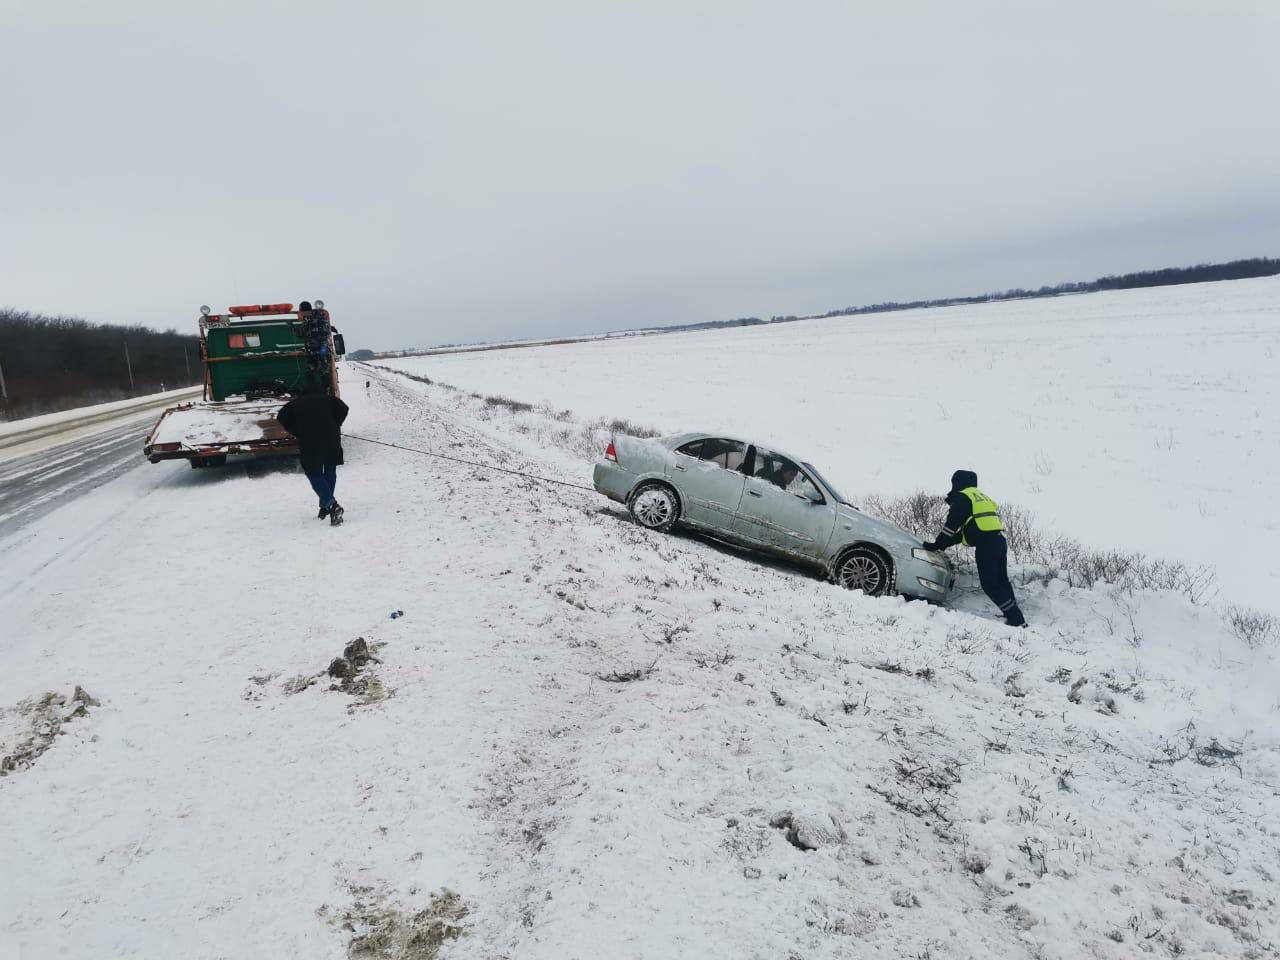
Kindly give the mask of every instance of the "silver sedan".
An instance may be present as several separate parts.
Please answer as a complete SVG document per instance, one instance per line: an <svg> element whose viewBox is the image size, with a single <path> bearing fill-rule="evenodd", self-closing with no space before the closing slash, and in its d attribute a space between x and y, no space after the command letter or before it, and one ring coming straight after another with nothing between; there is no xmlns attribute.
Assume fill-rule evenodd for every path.
<svg viewBox="0 0 1280 960"><path fill-rule="evenodd" d="M627 506L635 520L644 527L663 533L680 524L726 540L820 568L836 584L877 597L894 593L941 602L948 596L955 578L951 567L944 555L923 549L922 540L899 526L861 512L836 491L811 464L764 446L699 432L658 439L615 436L594 471L594 487L600 493Z"/></svg>

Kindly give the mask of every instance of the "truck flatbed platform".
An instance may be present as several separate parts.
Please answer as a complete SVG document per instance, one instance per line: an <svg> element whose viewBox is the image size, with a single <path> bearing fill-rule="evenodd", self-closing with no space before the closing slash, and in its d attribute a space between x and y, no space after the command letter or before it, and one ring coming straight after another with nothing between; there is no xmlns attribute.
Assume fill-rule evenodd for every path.
<svg viewBox="0 0 1280 960"><path fill-rule="evenodd" d="M228 454L284 454L297 452L296 442L276 420L276 415L286 400L277 398L254 400L198 401L173 407L161 417L144 444L144 455L152 462L168 459L190 459L194 462L223 462Z"/></svg>

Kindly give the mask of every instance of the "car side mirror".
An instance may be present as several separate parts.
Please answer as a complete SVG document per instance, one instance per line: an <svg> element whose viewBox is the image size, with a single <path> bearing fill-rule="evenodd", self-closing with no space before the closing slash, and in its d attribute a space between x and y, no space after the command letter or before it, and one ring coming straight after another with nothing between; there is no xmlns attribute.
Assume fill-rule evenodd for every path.
<svg viewBox="0 0 1280 960"><path fill-rule="evenodd" d="M343 335L335 332L333 336L335 352L338 356L342 356L346 354L345 343Z"/></svg>

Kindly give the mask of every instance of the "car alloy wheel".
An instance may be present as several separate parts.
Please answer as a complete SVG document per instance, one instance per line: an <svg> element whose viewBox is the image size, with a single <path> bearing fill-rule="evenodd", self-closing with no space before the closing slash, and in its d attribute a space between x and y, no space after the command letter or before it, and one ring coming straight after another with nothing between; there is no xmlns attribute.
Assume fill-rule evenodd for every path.
<svg viewBox="0 0 1280 960"><path fill-rule="evenodd" d="M867 550L853 550L840 561L836 578L837 583L846 589L859 590L870 596L880 596L886 592L888 576L884 562Z"/></svg>
<svg viewBox="0 0 1280 960"><path fill-rule="evenodd" d="M636 520L644 527L656 530L667 530L675 520L677 507L674 495L666 488L659 486L649 486L638 492L631 503L631 511Z"/></svg>

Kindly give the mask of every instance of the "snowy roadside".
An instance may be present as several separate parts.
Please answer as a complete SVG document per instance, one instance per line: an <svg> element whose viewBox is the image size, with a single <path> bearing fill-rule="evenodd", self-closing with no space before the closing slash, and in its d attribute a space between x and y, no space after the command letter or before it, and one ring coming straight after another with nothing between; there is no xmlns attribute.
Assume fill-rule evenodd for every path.
<svg viewBox="0 0 1280 960"><path fill-rule="evenodd" d="M791 811L822 823L870 817L881 829L859 827L878 844L900 845L902 823L886 823L873 804L903 802L962 849L940 848L891 878L900 885L959 870L970 846L978 850L972 866L994 862L980 905L1034 928L1025 940L1045 944L1044 955L1079 956L1079 941L1138 944L1162 941L1173 953L1191 943L1164 902L1192 876L1209 879L1187 856L1217 857L1206 838L1238 837L1231 819L1247 808L1261 822L1277 812L1273 786L1279 779L1275 648L1249 649L1208 609L1194 607L1179 595L1071 589L1058 580L1023 582L1024 606L1042 627L1024 635L990 622L986 603L972 583L954 606L983 617L845 595L805 575L760 567L727 550L686 538L655 541L624 522L594 545L579 522L572 557L606 554L599 566L571 562L561 586L579 624L572 638L607 630L611 660L600 672L642 668L659 657L653 679L681 662L689 670L662 687L666 708L644 718L664 745L652 761L660 769L665 754L688 782L708 781L698 829L711 831L717 815L757 829ZM417 381L415 390L504 445L541 459L541 471L580 479L609 436L607 423L578 421L565 411L532 410ZM819 886L803 895L814 925L853 929L879 926L848 919L858 912ZM923 924L889 924L893 954L911 955L930 948ZM635 540L631 557L654 560L648 573L617 576L609 539ZM624 770L632 764L633 745L600 731L597 749ZM1259 826L1263 848L1249 882L1268 890L1276 842ZM788 755L802 739L810 742L800 766L826 770L816 783L777 774L798 762ZM741 952L780 955L798 945L794 928L766 948L747 940ZM703 768L735 767L751 781L731 788ZM929 805L963 793L949 827ZM671 849L703 849L706 864L716 859L705 841L681 834ZM746 741L768 743L779 752L757 767ZM602 878L644 852L637 847L601 869ZM1021 887L1028 869L1063 882ZM773 767L779 782L758 790L755 774ZM728 696L750 709L738 717L714 700ZM1241 867L1235 858L1216 879L1228 886ZM689 954L713 955L720 930ZM597 514L615 522L622 512L607 504ZM744 751L736 764L723 754L729 744ZM625 610L627 590L646 598ZM934 948L958 949L948 933ZM837 885L856 881L836 870ZM1165 849L1148 834L1166 834ZM798 953L823 949L820 939ZM762 671L752 678L743 661Z"/></svg>
<svg viewBox="0 0 1280 960"><path fill-rule="evenodd" d="M1273 544L1277 530L1272 479L1280 468L1280 435L1273 415L1280 405L1280 277L920 310L518 350L387 360L389 366L473 391L566 409L585 421L603 413L635 419L668 433L701 429L751 439L809 458L842 490L889 495L922 487L941 492L955 468L975 468L993 497L1032 511L1045 526L1091 545L1215 567L1226 596L1280 617Z"/></svg>
<svg viewBox="0 0 1280 960"><path fill-rule="evenodd" d="M650 536L594 495L349 441L338 493L349 519L338 531L316 522L302 477L290 471L135 471L37 523L41 536L4 547L0 613L11 670L0 675L0 754L34 729L25 699L60 690L74 711L76 683L98 702L66 721L46 752L0 779L0 860L29 867L0 878L0 939L23 956L347 956L392 957L689 957L1000 956L1261 955L1280 938L1273 901L1279 819L1274 650L1245 648L1214 616L1173 595L1122 596L1045 581L1024 586L1028 613L1043 627L1020 633L972 615L985 601L964 595L954 611L859 596L696 538ZM370 391L349 388L350 432L581 482L599 427L490 404L456 391L379 373ZM352 676L315 678L358 636L376 657Z"/></svg>

